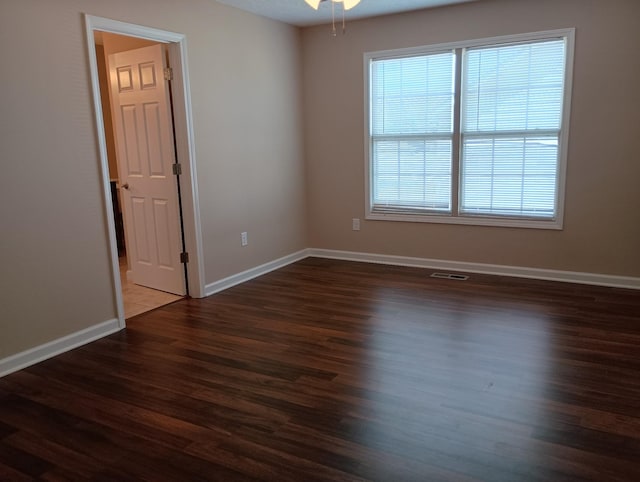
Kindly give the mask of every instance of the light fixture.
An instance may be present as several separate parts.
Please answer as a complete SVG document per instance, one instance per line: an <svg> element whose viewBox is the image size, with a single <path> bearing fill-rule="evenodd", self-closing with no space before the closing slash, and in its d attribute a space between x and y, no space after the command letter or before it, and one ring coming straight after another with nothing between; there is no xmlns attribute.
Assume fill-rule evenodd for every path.
<svg viewBox="0 0 640 482"><path fill-rule="evenodd" d="M343 3L344 10L349 10L359 4L361 0L330 0L334 3ZM318 9L320 3L326 0L305 0L310 6L316 10Z"/></svg>
<svg viewBox="0 0 640 482"><path fill-rule="evenodd" d="M305 0L306 3L316 10L318 10L320 3L326 1L330 1L332 9L332 35L336 37L335 18L335 3L341 3L343 7L342 24L342 28L343 34L345 31L345 16L344 12L354 7L360 3L360 0Z"/></svg>

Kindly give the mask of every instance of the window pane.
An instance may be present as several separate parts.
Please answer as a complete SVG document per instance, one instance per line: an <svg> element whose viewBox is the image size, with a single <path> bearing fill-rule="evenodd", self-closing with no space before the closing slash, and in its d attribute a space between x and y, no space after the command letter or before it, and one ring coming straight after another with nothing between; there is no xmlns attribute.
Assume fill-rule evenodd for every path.
<svg viewBox="0 0 640 482"><path fill-rule="evenodd" d="M466 51L463 62L462 141L460 214L555 218L560 129L562 118L564 84L565 40L546 40L521 44L477 48Z"/></svg>
<svg viewBox="0 0 640 482"><path fill-rule="evenodd" d="M453 52L439 54L373 61L371 65L371 135L451 133L453 129L453 107L454 57Z"/></svg>
<svg viewBox="0 0 640 482"><path fill-rule="evenodd" d="M380 210L405 206L417 209L450 210L451 186L451 158L452 144L449 139L428 139L414 140L373 140L373 205Z"/></svg>
<svg viewBox="0 0 640 482"><path fill-rule="evenodd" d="M397 209L404 206L410 210L451 210L451 172L455 57L453 51L429 55L371 61L371 138L372 166L372 202L375 210Z"/></svg>
<svg viewBox="0 0 640 482"><path fill-rule="evenodd" d="M558 152L558 136L522 136L516 137L474 136L463 140L461 213L539 217L553 218L555 214Z"/></svg>
<svg viewBox="0 0 640 482"><path fill-rule="evenodd" d="M533 43L473 49L466 51L463 66L464 77L463 84L463 132L518 131L540 129L560 129L564 86L565 45L564 40L553 40Z"/></svg>

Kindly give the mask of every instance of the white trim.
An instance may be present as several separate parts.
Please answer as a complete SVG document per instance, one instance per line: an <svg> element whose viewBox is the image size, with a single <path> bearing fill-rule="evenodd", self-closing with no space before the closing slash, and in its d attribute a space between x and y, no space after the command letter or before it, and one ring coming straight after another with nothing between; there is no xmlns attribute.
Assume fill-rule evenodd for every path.
<svg viewBox="0 0 640 482"><path fill-rule="evenodd" d="M297 252L236 274L206 285L205 294L207 296L214 294L255 278L288 265L309 257L309 249L304 249Z"/></svg>
<svg viewBox="0 0 640 482"><path fill-rule="evenodd" d="M575 28L552 30L509 35L387 50L368 52L363 53L364 105L365 218L371 220L488 226L559 230L563 230L567 164L575 42ZM394 212L374 211L372 198L371 119L371 65L373 61L423 55L429 55L495 45L506 45L553 38L565 38L565 71L562 120L559 132L559 144L556 195L556 212L553 219L502 216L492 215L476 215L460 212L461 175L458 171L458 180L451 179L457 187L457 193L452 189L451 212L445 215L434 212L412 212L410 208L403 212ZM456 162L456 154L461 154L461 145L454 145L452 163ZM454 116L461 114L462 102L458 97L458 107L454 109ZM461 122L459 118L450 137L455 138ZM457 159L457 167L452 165L452 174L461 167L461 160ZM457 84L455 90L458 96L462 95L462 85ZM418 137L441 137L440 135ZM457 78L457 82L461 82L465 79ZM455 68L460 68L460 61Z"/></svg>
<svg viewBox="0 0 640 482"><path fill-rule="evenodd" d="M464 272L515 277L522 278L565 282L640 290L640 278L601 274L512 266L433 259L344 251L320 249L308 249L308 257L314 257L382 264Z"/></svg>
<svg viewBox="0 0 640 482"><path fill-rule="evenodd" d="M389 221L419 222L439 224L451 224L481 226L500 227L509 227L539 229L562 230L562 225L557 221L547 221L531 219L505 218L487 216L473 215L464 215L454 216L447 214L416 214L376 213L367 212L364 218L368 220Z"/></svg>
<svg viewBox="0 0 640 482"><path fill-rule="evenodd" d="M125 325L116 241L109 184L108 165L97 69L97 60L95 50L94 31L101 31L142 38L168 44L169 57L174 69L174 81L172 87L174 110L174 120L178 159L183 169L183 174L180 178L184 224L185 239L190 258L190 263L187 270L190 295L197 298L204 296L205 288L203 251L197 187L195 149L187 59L186 37L182 34L118 21L85 14L85 22L97 132L105 199L105 213L107 218L112 266L112 280L117 309L119 327L124 329Z"/></svg>
<svg viewBox="0 0 640 482"><path fill-rule="evenodd" d="M113 209L110 186L110 179L102 108L101 101L97 62L94 37L94 28L92 24L93 17L85 15L86 29L92 90L96 120L96 128L98 139L98 145L101 163L101 173L103 189L103 197L105 201L105 213L107 222L111 261L111 271L113 291L115 296L117 320L120 328L126 327L122 294L122 289L119 272L119 263Z"/></svg>
<svg viewBox="0 0 640 482"><path fill-rule="evenodd" d="M603 286L640 290L640 278L600 274L532 268L412 257L324 249L308 248L206 285L205 296L214 294L306 258L312 257L432 269L505 276ZM118 319L112 319L25 351L0 360L0 378L14 372L114 333L122 328Z"/></svg>
<svg viewBox="0 0 640 482"><path fill-rule="evenodd" d="M563 108L559 144L560 150L558 154L559 163L557 193L556 201L557 203L557 222L560 226L564 226L564 213L566 193L566 185L569 143L570 117L573 87L575 46L575 28L565 30L566 43L565 62L565 81L563 99Z"/></svg>
<svg viewBox="0 0 640 482"><path fill-rule="evenodd" d="M0 377L4 376L58 355L101 338L119 331L121 328L117 319L112 319L52 341L8 357L0 360Z"/></svg>
<svg viewBox="0 0 640 482"><path fill-rule="evenodd" d="M372 60L413 56L428 53L435 53L444 52L460 48L471 48L494 45L500 45L530 41L546 38L572 36L576 28L565 28L563 29L558 29L525 33L473 39L412 47L369 52L365 52L365 61Z"/></svg>
<svg viewBox="0 0 640 482"><path fill-rule="evenodd" d="M179 42L169 45L168 51L170 65L174 66L174 77L172 86L174 117L174 124L177 155L177 160L185 169L180 177L182 198L182 209L186 250L190 255L190 260L188 268L189 278L189 295L194 298L200 298L205 296L205 281L204 254L202 242L202 233L196 167L196 157L189 75L186 38Z"/></svg>

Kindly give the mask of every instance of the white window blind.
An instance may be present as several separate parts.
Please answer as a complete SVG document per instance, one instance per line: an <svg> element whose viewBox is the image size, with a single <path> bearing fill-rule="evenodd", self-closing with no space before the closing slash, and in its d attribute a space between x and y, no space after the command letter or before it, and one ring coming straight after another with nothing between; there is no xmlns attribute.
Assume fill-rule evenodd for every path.
<svg viewBox="0 0 640 482"><path fill-rule="evenodd" d="M454 51L435 54L373 61L371 65L371 117L370 121L373 181L372 186L372 207L374 211L387 212L412 210L421 211L428 210L449 212L451 208L451 173L454 90Z"/></svg>
<svg viewBox="0 0 640 482"><path fill-rule="evenodd" d="M467 49L463 59L462 112L462 148L460 213L530 217L554 218L556 214L559 145L564 91L565 41L561 39L512 45Z"/></svg>

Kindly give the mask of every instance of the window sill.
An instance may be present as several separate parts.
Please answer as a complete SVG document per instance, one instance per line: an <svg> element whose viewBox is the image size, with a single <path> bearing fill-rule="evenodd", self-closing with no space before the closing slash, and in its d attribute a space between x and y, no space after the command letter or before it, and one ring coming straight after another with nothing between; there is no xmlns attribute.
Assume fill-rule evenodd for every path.
<svg viewBox="0 0 640 482"><path fill-rule="evenodd" d="M412 222L446 224L468 225L498 227L523 228L557 230L563 230L562 221L558 219L552 220L523 219L515 218L501 218L485 216L459 216L431 214L403 214L393 213L387 214L370 212L366 214L365 219L370 220L404 222Z"/></svg>

